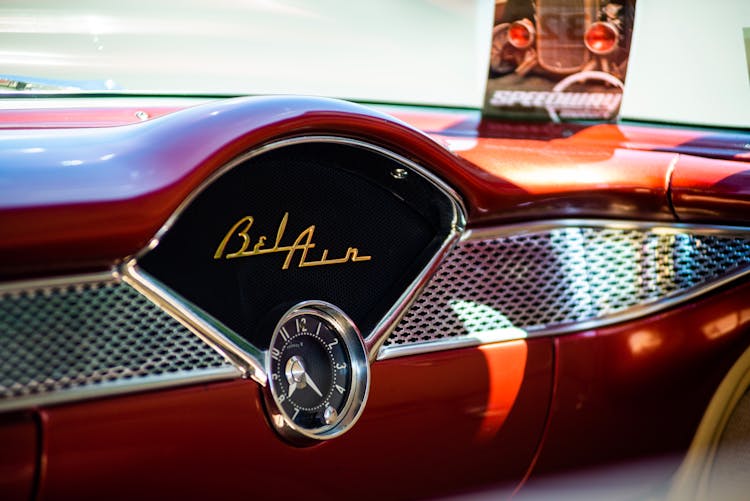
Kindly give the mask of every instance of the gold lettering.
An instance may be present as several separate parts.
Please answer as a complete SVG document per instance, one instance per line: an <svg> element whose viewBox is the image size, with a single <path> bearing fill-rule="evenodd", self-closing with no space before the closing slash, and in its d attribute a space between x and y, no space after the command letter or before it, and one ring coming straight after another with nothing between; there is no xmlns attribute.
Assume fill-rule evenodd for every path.
<svg viewBox="0 0 750 501"><path fill-rule="evenodd" d="M246 226L238 234L243 240L242 246L238 252L233 254L240 254L246 250L250 242L249 237L247 233L254 222L253 216L245 216L238 221L227 233L221 242L214 255L214 259L221 259L227 244L230 239L242 224L246 222ZM231 257L227 254L227 258Z"/></svg>
<svg viewBox="0 0 750 501"><path fill-rule="evenodd" d="M348 262L359 262L372 260L372 256L360 256L358 248L349 247L343 257L328 259L328 249L323 249L320 260L308 260L309 251L317 246L313 241L316 226L312 225L302 231L291 245L281 245L289 218L289 214L285 213L278 227L274 244L272 248L265 248L267 235L260 235L252 250L248 252L251 242L249 231L254 223L254 218L250 216L245 216L235 223L225 235L214 254L214 259L228 259L275 253L287 253L281 269L289 269L296 255L300 255L297 264L298 268L337 264L342 264ZM242 240L237 251L224 253L230 242L235 236Z"/></svg>
<svg viewBox="0 0 750 501"><path fill-rule="evenodd" d="M315 244L311 242L315 229L315 225L312 225L300 233L293 245L289 247L279 248L279 251L288 249L288 254L281 269L288 269L295 252L301 249L302 251L300 262L300 267L302 266L306 259L309 248L315 247ZM299 243L306 237L306 241L303 245Z"/></svg>

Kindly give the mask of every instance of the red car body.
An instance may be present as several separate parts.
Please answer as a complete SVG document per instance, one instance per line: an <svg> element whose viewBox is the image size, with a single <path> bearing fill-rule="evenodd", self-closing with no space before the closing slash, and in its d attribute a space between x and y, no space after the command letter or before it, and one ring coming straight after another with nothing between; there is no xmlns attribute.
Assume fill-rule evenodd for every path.
<svg viewBox="0 0 750 501"><path fill-rule="evenodd" d="M540 492L550 496L545 480L564 473L664 459L658 467L606 482L607 488L642 494L669 487L720 384L750 343L750 284L740 278L677 304L605 326L372 361L370 394L362 417L346 435L309 447L295 447L278 438L269 423L259 382L238 378L57 403L39 403L0 414L0 495L3 499L264 498L429 498L463 494L508 495ZM144 248L184 200L213 173L243 153L280 139L307 136L335 136L359 140L394 152L428 169L461 195L469 231L570 219L646 222L665 225L742 226L749 222L748 133L676 127L518 123L482 119L477 112L453 112L392 106L370 108L325 98L246 98L162 107L134 101L131 107L67 108L0 111L0 178L14 182L0 184L0 268L5 285L113 270ZM60 163L69 158L83 159L76 168ZM146 112L150 118L140 122L135 112Z"/></svg>

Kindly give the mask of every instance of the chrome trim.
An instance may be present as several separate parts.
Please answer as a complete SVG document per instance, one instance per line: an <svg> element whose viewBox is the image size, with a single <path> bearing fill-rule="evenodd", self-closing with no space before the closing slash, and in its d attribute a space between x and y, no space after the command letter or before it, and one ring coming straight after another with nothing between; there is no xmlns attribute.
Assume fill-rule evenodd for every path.
<svg viewBox="0 0 750 501"><path fill-rule="evenodd" d="M238 369L232 365L227 367L177 372L165 375L140 378L136 381L126 381L108 382L104 384L79 387L74 389L58 391L50 393L9 399L4 401L0 400L0 412L26 409L105 397L116 396L151 390L169 388L194 384L236 379L240 377Z"/></svg>
<svg viewBox="0 0 750 501"><path fill-rule="evenodd" d="M122 266L121 271L123 280L158 306L178 320L211 347L229 359L234 365L238 367L244 377L249 377L263 386L267 383L266 374L261 361L263 357L262 352L240 337L201 309L184 300L165 285L138 268L135 260L131 259Z"/></svg>
<svg viewBox="0 0 750 501"><path fill-rule="evenodd" d="M612 220L581 218L566 218L545 220L484 228L477 228L469 229L461 236L461 241L476 240L486 240L511 235L520 235L537 233L546 230L575 227L591 227L609 229L632 230L651 230L658 229L660 234L677 234L681 232L688 231L705 235L711 235L730 236L734 234L745 237L750 237L750 228L746 227L652 221L624 220Z"/></svg>
<svg viewBox="0 0 750 501"><path fill-rule="evenodd" d="M110 281L115 282L120 281L121 277L116 269L93 273L74 275L60 276L0 283L0 294L10 294L31 289L40 289L76 285L83 285L93 283Z"/></svg>
<svg viewBox="0 0 750 501"><path fill-rule="evenodd" d="M381 347L376 359L380 360L499 342L565 334L580 331L595 329L643 317L686 302L750 274L750 267L746 267L707 283L687 288L674 296L658 299L595 319L534 329L508 328L478 335L443 339L399 345ZM584 227L627 230L648 230L665 235L689 232L694 235L709 235L750 238L750 229L746 227L643 221L601 220L595 219L556 219L466 230L461 237L460 242L490 240L505 236L515 236L536 234L548 230Z"/></svg>
<svg viewBox="0 0 750 501"><path fill-rule="evenodd" d="M525 339L530 336L522 329L514 327L509 328L498 329L489 333L485 333L456 338L441 339L439 340L382 347L378 355L377 360L383 360L393 358L430 353L455 349L475 347L488 344Z"/></svg>
<svg viewBox="0 0 750 501"><path fill-rule="evenodd" d="M228 171L252 158L272 150L293 145L311 143L328 143L352 146L375 152L393 160L411 169L445 194L453 205L453 216L450 232L435 255L378 323L370 334L365 336L364 341L371 362L375 360L379 349L395 325L402 317L449 251L458 241L466 225L466 209L458 193L428 170L416 163L387 149L359 140L335 136L322 135L289 138L264 145L236 158L215 171L184 199L145 247L135 254L123 269L123 274L143 286L154 302L159 298L190 325L207 342L219 349L232 360L240 363L254 380L265 386L267 376L263 367L261 350L240 338L220 322L204 312L138 269L137 260L158 245L160 240L197 196Z"/></svg>

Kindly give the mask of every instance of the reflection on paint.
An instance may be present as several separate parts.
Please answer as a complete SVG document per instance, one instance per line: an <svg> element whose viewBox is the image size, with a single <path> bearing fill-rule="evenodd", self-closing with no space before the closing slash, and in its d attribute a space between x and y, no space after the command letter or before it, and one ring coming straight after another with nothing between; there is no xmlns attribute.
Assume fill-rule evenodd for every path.
<svg viewBox="0 0 750 501"><path fill-rule="evenodd" d="M444 140L450 150L454 152L467 151L474 149L478 143L477 139L473 138L453 138L445 137Z"/></svg>
<svg viewBox="0 0 750 501"><path fill-rule="evenodd" d="M501 349L498 345L483 346L479 348L485 358L485 362L488 374L488 391L486 404L482 414L482 420L477 432L477 438L481 441L492 439L501 429L516 401L520 392L526 370L528 354L528 348L526 340L520 340L503 344Z"/></svg>
<svg viewBox="0 0 750 501"><path fill-rule="evenodd" d="M743 310L725 315L719 318L707 323L702 326L702 331L705 337L710 340L716 339L724 336L732 332L739 327L747 323L750 319L750 309L743 309Z"/></svg>
<svg viewBox="0 0 750 501"><path fill-rule="evenodd" d="M647 330L643 330L631 334L628 339L628 343L631 353L635 356L641 356L655 351L663 344L663 340L660 334Z"/></svg>

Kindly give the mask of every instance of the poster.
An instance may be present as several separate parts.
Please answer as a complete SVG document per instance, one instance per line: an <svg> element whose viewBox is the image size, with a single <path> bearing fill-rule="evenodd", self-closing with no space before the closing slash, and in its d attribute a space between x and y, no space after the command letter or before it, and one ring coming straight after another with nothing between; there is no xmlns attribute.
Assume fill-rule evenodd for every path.
<svg viewBox="0 0 750 501"><path fill-rule="evenodd" d="M625 83L635 8L635 0L600 1L591 0L497 0L495 8L489 74L483 111L485 115L511 118L559 121L585 119L614 120L617 116Z"/></svg>

